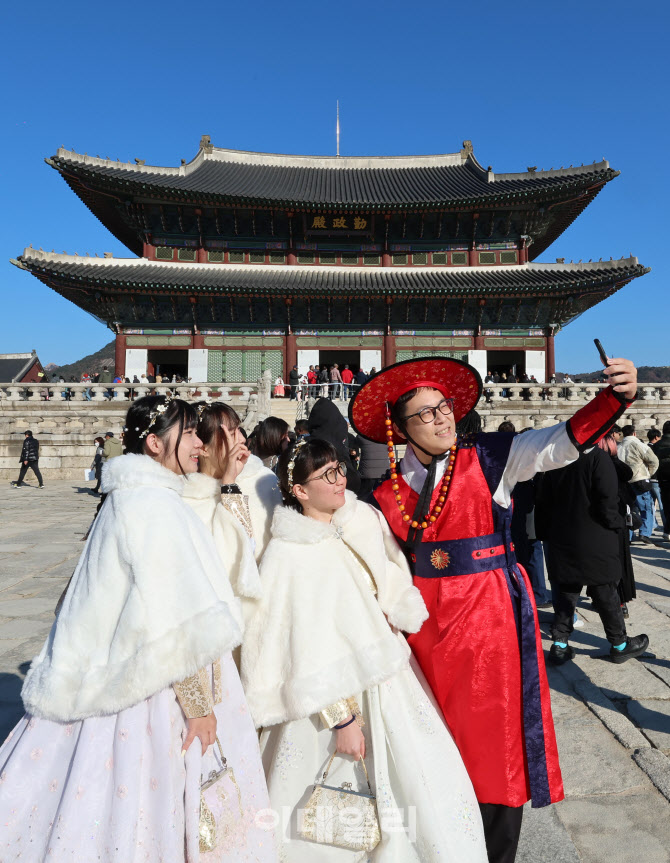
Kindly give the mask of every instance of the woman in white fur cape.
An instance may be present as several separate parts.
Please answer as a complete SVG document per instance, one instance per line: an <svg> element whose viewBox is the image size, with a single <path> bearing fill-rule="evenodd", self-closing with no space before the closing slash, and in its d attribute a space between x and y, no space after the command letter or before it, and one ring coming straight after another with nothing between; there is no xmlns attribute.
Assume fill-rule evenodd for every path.
<svg viewBox="0 0 670 863"><path fill-rule="evenodd" d="M288 863L351 863L368 860L377 863L485 863L487 859L477 799L459 754L400 631L417 632L428 615L422 599L413 584L403 554L378 513L346 491L345 471L330 443L308 439L280 458L278 474L286 506L276 509L271 540L260 564L263 595L247 625L242 651L242 678L252 715L261 732L261 749L280 846L279 859ZM333 787L349 782L354 791L368 791L360 759L365 760L377 806L382 839L371 852L301 838L302 818L306 803L334 752L338 752L325 784ZM330 841L327 823L338 811L321 813L325 832L321 838Z"/></svg>
<svg viewBox="0 0 670 863"><path fill-rule="evenodd" d="M248 609L261 594L260 579L254 554L255 540L249 500L238 484L238 478L251 456L239 427L239 417L233 408L222 402L201 403L195 406L198 414L197 434L202 442L197 472L188 473L182 497L193 509L211 532L218 552L227 569L233 591L240 602Z"/></svg>
<svg viewBox="0 0 670 863"><path fill-rule="evenodd" d="M32 664L21 693L26 712L0 750L0 858L5 863L16 860L61 863L213 863L276 860L273 833L258 827L256 815L268 802L256 734L230 652L241 640L241 630L233 610L236 602L227 573L202 522L182 500L183 474L196 470L201 443L195 434L196 412L184 401L148 396L135 402L127 414L124 443L129 454L111 460L103 469L102 487L107 497L94 524L45 646ZM218 819L215 851L200 845L199 828L201 776L217 765L214 744L217 733L240 790Z"/></svg>

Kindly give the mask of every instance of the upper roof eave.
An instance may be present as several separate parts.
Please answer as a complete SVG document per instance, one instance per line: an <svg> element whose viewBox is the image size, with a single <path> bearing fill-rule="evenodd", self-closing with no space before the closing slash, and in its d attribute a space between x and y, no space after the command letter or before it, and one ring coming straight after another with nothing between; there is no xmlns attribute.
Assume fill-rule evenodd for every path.
<svg viewBox="0 0 670 863"><path fill-rule="evenodd" d="M296 273L356 273L358 268L348 266L296 265L292 266L267 264L263 265L157 261L136 257L129 258L103 257L50 252L26 246L19 259L9 259L12 264L23 269L28 269L30 263L46 265L62 263L81 266L82 271L91 266L110 268L125 266L160 270L165 269L186 273L199 271L216 272L238 272L246 276L251 273L286 273L292 270ZM534 272L549 272L564 273L581 271L586 273L598 270L626 270L640 266L637 256L628 256L616 260L561 263L557 262L533 262L517 265L497 265L466 267L451 267L445 266L401 268L377 267L361 267L360 271L368 274L382 272L386 274L407 272L418 273L426 272L455 274L459 273ZM643 268L648 272L652 268Z"/></svg>

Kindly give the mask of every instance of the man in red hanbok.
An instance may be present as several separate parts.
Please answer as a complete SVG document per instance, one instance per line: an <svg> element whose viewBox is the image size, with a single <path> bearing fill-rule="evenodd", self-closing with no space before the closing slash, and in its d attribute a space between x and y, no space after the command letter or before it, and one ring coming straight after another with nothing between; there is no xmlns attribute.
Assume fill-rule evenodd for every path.
<svg viewBox="0 0 670 863"><path fill-rule="evenodd" d="M514 863L521 826L522 807L529 799L536 808L561 800L564 796L536 609L530 580L516 561L510 533L511 495L514 486L540 472L560 468L576 460L580 451L592 446L606 433L636 397L637 372L630 360L611 360L605 371L612 383L566 422L522 434L486 433L456 437L455 423L476 406L483 386L476 370L465 363L439 356L401 362L384 369L361 388L350 405L350 423L364 438L389 445L390 475L374 492L371 502L380 509L404 549L430 615L419 632L408 639L461 752L481 806L490 863ZM396 464L393 444L408 444L404 459Z"/></svg>

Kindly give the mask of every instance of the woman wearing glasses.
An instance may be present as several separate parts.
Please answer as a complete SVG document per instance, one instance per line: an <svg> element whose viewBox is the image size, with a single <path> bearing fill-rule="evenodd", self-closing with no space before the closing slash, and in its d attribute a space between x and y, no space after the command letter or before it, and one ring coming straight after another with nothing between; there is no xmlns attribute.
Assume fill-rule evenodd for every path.
<svg viewBox="0 0 670 863"><path fill-rule="evenodd" d="M277 470L285 506L276 508L271 539L260 564L263 595L247 625L242 652L242 677L250 710L261 733L261 747L272 809L276 814L281 859L290 863L323 863L367 860L377 863L486 863L486 854L481 820L474 792L457 749L400 631L418 632L427 616L425 606L413 584L404 556L380 514L346 490L346 468L331 443L308 438L281 456ZM376 802L380 841L369 829L371 851L355 850L364 829L350 803L322 806L317 815L319 832L308 839L311 819L303 820L310 794L335 754L325 785L369 794L364 764Z"/></svg>

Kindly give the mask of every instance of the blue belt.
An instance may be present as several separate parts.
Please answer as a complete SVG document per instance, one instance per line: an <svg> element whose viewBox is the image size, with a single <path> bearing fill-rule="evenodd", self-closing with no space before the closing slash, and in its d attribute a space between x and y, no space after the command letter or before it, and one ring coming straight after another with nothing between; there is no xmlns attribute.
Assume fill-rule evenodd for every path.
<svg viewBox="0 0 670 863"><path fill-rule="evenodd" d="M514 554L514 545L501 531L487 535L457 540L446 540L435 542L424 541L416 545L409 554L414 575L423 578L439 578L475 574L514 565L516 561Z"/></svg>

